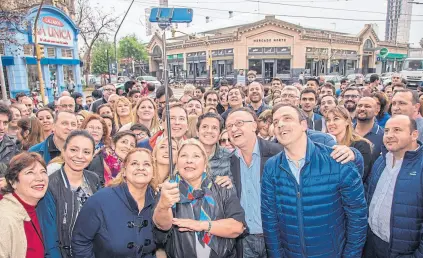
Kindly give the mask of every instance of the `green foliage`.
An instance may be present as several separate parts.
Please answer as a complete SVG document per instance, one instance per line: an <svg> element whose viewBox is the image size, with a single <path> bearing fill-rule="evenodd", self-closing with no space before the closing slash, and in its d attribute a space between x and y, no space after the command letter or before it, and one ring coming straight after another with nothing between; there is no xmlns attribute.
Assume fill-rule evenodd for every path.
<svg viewBox="0 0 423 258"><path fill-rule="evenodd" d="M92 52L92 70L94 74L99 74L108 73L107 51L108 51L110 64L113 63L115 59L113 43L102 40L98 40L94 45Z"/></svg>
<svg viewBox="0 0 423 258"><path fill-rule="evenodd" d="M119 41L118 54L119 58L132 58L136 61L138 62L143 61L147 61L148 60L147 53L145 46L138 39L134 34L126 36Z"/></svg>

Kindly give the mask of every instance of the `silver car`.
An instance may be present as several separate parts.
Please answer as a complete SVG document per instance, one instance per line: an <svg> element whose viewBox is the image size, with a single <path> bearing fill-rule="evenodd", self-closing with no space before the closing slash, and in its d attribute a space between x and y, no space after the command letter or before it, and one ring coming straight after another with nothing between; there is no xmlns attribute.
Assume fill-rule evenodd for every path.
<svg viewBox="0 0 423 258"><path fill-rule="evenodd" d="M156 78L158 77L148 76L140 76L135 79L140 82L142 81L146 81L147 83L150 82L155 83L153 84L157 87L156 88L160 86L161 86L161 82Z"/></svg>

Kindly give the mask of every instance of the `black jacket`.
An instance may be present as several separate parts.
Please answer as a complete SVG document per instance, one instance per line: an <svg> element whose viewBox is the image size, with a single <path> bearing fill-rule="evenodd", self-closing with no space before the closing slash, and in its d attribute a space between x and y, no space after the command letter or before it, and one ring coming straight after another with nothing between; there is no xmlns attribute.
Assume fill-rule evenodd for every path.
<svg viewBox="0 0 423 258"><path fill-rule="evenodd" d="M268 159L274 156L283 150L283 146L281 144L268 141L262 139L258 137L257 138L259 145L260 154L261 158L260 167L260 175L263 175L264 166ZM231 160L231 171L233 178L234 182L233 182L236 189L238 198L241 199L241 191L242 187L241 183L240 166L240 160L236 155L232 155Z"/></svg>
<svg viewBox="0 0 423 258"><path fill-rule="evenodd" d="M367 181L368 176L370 172L374 161L372 157L372 149L370 145L367 141L361 140L362 141L352 142L350 146L356 149L362 154L364 163L364 169L362 179L363 177L363 183Z"/></svg>
<svg viewBox="0 0 423 258"><path fill-rule="evenodd" d="M19 151L16 145L10 137L6 135L4 135L4 137L2 141L0 143L0 162L5 164L9 166L9 162L13 156L15 156Z"/></svg>
<svg viewBox="0 0 423 258"><path fill-rule="evenodd" d="M96 155L95 155L92 161L86 169L86 170L94 172L99 178L100 182L100 186L103 187L105 186L104 169L104 161L103 152L101 151Z"/></svg>
<svg viewBox="0 0 423 258"><path fill-rule="evenodd" d="M49 185L48 189L53 196L56 207L56 214L57 228L59 236L62 258L71 257L71 248L72 232L79 213L77 195L76 191L72 191L67 177L63 167L59 170L58 170L49 176ZM85 179L93 194L100 188L100 180L96 174L85 169L83 172Z"/></svg>
<svg viewBox="0 0 423 258"><path fill-rule="evenodd" d="M180 232L176 226L174 226L168 231L161 231L156 228L153 232L157 243L165 245L167 257L172 258L179 258L198 257L196 251L196 232ZM211 189L215 203L215 210L216 220L231 218L246 225L245 220L245 214L235 193L233 190L224 188L214 183ZM237 249L235 245L236 239L223 238L214 236L216 241L218 241L218 248L217 253L211 249L209 258L229 258L242 257L237 254ZM178 203L173 210L174 218L187 218L194 219L193 209L190 203Z"/></svg>
<svg viewBox="0 0 423 258"><path fill-rule="evenodd" d="M100 105L108 103L107 102L102 96L102 98L95 101L91 104L90 111L94 113L97 113L97 110Z"/></svg>

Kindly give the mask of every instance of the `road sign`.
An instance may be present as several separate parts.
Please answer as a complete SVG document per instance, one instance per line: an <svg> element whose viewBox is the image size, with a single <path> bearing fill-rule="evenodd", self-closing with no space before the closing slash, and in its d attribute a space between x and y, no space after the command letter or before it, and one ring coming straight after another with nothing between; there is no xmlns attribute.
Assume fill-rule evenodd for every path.
<svg viewBox="0 0 423 258"><path fill-rule="evenodd" d="M383 48L381 49L380 50L380 56L385 57L389 54L389 50L387 48Z"/></svg>
<svg viewBox="0 0 423 258"><path fill-rule="evenodd" d="M188 23L192 22L193 16L193 10L190 8L152 8L149 19L150 22L157 23Z"/></svg>

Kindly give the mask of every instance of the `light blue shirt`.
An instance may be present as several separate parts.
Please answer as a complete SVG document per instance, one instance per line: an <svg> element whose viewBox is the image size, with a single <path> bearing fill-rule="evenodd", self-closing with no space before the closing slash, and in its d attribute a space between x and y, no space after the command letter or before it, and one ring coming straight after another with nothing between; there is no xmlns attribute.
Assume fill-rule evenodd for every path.
<svg viewBox="0 0 423 258"><path fill-rule="evenodd" d="M240 151L238 149L235 153L240 160L240 167L241 183L242 187L241 192L241 198L240 202L245 212L245 218L251 234L263 234L261 212L261 192L260 177L261 173L260 168L261 162L260 151L259 146L257 138L256 141L253 152L252 157L252 161L250 166L247 165Z"/></svg>
<svg viewBox="0 0 423 258"><path fill-rule="evenodd" d="M288 158L288 156L286 156L288 161L289 167L295 178L298 184L300 184L300 176L301 170L305 163L305 158L300 159L298 162L298 168L297 166L297 162L294 161Z"/></svg>

